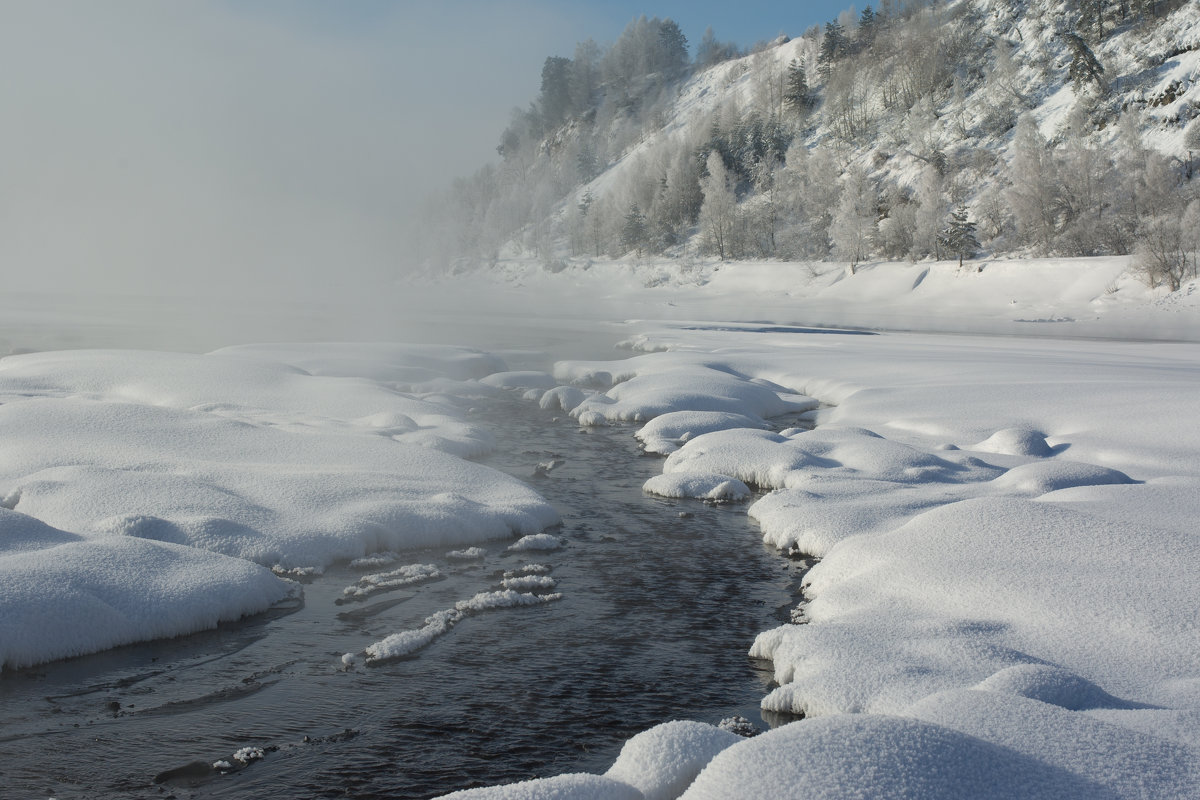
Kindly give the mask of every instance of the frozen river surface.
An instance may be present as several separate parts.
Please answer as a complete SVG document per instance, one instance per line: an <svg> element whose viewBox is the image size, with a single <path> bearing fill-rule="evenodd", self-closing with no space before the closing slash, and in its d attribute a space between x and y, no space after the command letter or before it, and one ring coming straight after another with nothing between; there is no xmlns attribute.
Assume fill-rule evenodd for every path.
<svg viewBox="0 0 1200 800"><path fill-rule="evenodd" d="M660 460L640 454L629 426L588 430L510 396L482 401L475 413L498 436L497 450L483 462L530 482L560 510L562 548L548 553L508 553L507 542L490 543L485 558L469 562L447 561L445 551L404 553L399 563L436 563L445 578L340 604L343 590L364 573L340 564L306 585L303 604L208 633L125 648L0 676L0 768L7 797L426 797L461 788L575 771L604 771L628 737L659 722L680 718L712 722L738 714L765 728L758 706L771 672L745 655L756 633L788 618L803 567L766 548L744 509L643 496L642 482L662 469ZM418 628L432 612L499 586L503 573L530 563L548 564L563 600L528 608L502 609L468 617L435 643L406 659L343 671L340 656L397 631ZM262 748L264 757L226 775L207 767L245 747Z"/></svg>

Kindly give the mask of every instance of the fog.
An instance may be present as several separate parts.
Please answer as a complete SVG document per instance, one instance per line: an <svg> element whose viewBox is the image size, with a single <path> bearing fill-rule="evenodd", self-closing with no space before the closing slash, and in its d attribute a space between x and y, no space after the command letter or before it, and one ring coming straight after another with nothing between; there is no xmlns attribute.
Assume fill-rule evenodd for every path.
<svg viewBox="0 0 1200 800"><path fill-rule="evenodd" d="M489 160L512 106L525 104L536 95L544 55L586 35L546 3L274 2L162 2L151 0L51 2L33 0L0 4L0 115L0 250L7 292L72 292L86 297L166 295L182 297L274 299L283 302L372 297L391 289L405 269L404 229L421 196Z"/></svg>

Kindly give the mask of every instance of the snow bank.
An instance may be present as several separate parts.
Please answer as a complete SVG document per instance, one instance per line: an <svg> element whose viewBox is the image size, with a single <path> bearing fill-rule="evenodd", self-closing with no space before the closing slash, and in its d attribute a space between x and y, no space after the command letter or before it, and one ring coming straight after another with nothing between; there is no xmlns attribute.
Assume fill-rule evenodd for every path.
<svg viewBox="0 0 1200 800"><path fill-rule="evenodd" d="M266 608L281 596L283 584L255 564L294 574L314 573L333 561L359 559L358 567L382 567L396 550L460 545L540 531L559 519L544 499L515 479L460 458L490 449L491 435L461 416L452 397L438 403L397 392L398 380L471 381L504 368L496 358L465 349L379 345L273 345L228 349L215 356L127 351L50 352L0 359L0 495L3 505L46 524L10 523L0 569L30 584L41 569L64 593L52 603L53 615L68 616L73 602L85 620L93 607L88 580L117 608L105 633L45 635L25 606L27 593L0 605L0 625L9 626L13 663L33 663L131 641L186 633ZM94 575L80 562L73 582L70 552L110 561L117 549L126 554L132 571ZM360 594L431 577L395 574L355 587ZM143 598L147 615L121 604L125 596Z"/></svg>
<svg viewBox="0 0 1200 800"><path fill-rule="evenodd" d="M827 403L814 413L816 430L774 433L747 426L691 436L668 456L653 483L671 486L697 474L775 489L749 508L770 544L822 557L806 576L796 623L759 634L750 655L771 659L779 686L762 701L765 709L806 714L808 719L730 747L712 760L684 797L896 796L1182 797L1200 795L1200 622L1200 554L1194 524L1200 513L1200 430L1190 423L1200 414L1200 349L1194 345L915 336L811 336L776 330L688 330L675 326L633 338L651 354L607 367L633 385L705 364ZM560 365L559 375L598 373L596 362ZM623 401L611 390L589 405L598 414Z"/></svg>
<svg viewBox="0 0 1200 800"><path fill-rule="evenodd" d="M721 502L734 502L746 499L750 494L750 489L742 481L718 474L686 472L653 476L645 482L643 489L646 493L671 498L691 498Z"/></svg>
<svg viewBox="0 0 1200 800"><path fill-rule="evenodd" d="M613 766L605 773L606 777L622 781L638 789L646 800L670 800L679 796L692 782L703 767L721 751L743 740L740 736L703 723L684 721L675 721L662 724L641 733L626 742Z"/></svg>
<svg viewBox="0 0 1200 800"><path fill-rule="evenodd" d="M736 428L766 428L767 424L763 419L736 413L695 411L676 411L663 414L651 420L635 433L635 437L642 442L646 452L666 455L676 450L685 442L701 434Z"/></svg>
<svg viewBox="0 0 1200 800"><path fill-rule="evenodd" d="M0 514L0 667L12 668L91 653L129 643L195 632L265 610L289 595L289 584L262 567L242 560L185 547L130 537L108 536L86 540L48 527L17 512L5 511Z"/></svg>
<svg viewBox="0 0 1200 800"><path fill-rule="evenodd" d="M624 379L604 392L589 396L569 412L582 422L584 415L595 414L610 422L621 421L643 422L670 412L693 411L735 414L760 419L813 409L818 403L810 398L795 396L784 398L778 389L762 381L739 375L728 369L670 355L651 354L633 359L637 364L633 375L620 374ZM556 367L556 377L584 375L593 380L611 373L597 369L595 362L586 366L561 361Z"/></svg>
<svg viewBox="0 0 1200 800"><path fill-rule="evenodd" d="M442 796L448 800L642 800L643 795L634 787L606 777L580 773L527 781L501 786L479 788L460 791Z"/></svg>

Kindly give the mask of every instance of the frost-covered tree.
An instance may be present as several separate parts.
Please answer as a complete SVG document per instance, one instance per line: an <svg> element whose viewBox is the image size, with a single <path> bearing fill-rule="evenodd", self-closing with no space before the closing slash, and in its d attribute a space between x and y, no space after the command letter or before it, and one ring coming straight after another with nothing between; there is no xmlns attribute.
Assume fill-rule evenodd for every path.
<svg viewBox="0 0 1200 800"><path fill-rule="evenodd" d="M803 65L794 58L788 67L783 98L788 109L798 116L806 116L812 105L812 97Z"/></svg>
<svg viewBox="0 0 1200 800"><path fill-rule="evenodd" d="M951 213L949 222L942 231L939 238L941 245L950 256L958 256L959 266L963 265L964 258L974 257L980 246L976 236L976 223L970 220L966 206L961 206Z"/></svg>
<svg viewBox="0 0 1200 800"><path fill-rule="evenodd" d="M876 187L863 170L857 166L852 166L844 176L841 198L831 226L831 233L835 249L838 255L856 265L870 255L875 235L879 201Z"/></svg>
<svg viewBox="0 0 1200 800"><path fill-rule="evenodd" d="M648 230L646 217L636 203L632 203L625 215L620 240L622 249L627 252L635 249L639 257L643 254L648 238Z"/></svg>
<svg viewBox="0 0 1200 800"><path fill-rule="evenodd" d="M941 258L939 235L944 227L948 202L945 189L945 182L940 172L933 165L927 165L922 170L917 188L911 240L912 245L911 257L916 260L932 254L937 260Z"/></svg>
<svg viewBox="0 0 1200 800"><path fill-rule="evenodd" d="M706 161L707 174L700 180L703 202L700 212L700 222L706 249L722 259L733 256L736 251L737 206L736 197L723 161L719 153L711 151Z"/></svg>
<svg viewBox="0 0 1200 800"><path fill-rule="evenodd" d="M1082 37L1075 33L1065 32L1059 35L1067 46L1070 58L1068 69L1068 73L1073 85L1074 90L1078 95L1088 83L1094 85L1098 91L1104 89L1104 68Z"/></svg>
<svg viewBox="0 0 1200 800"><path fill-rule="evenodd" d="M1058 192L1056 165L1032 115L1024 114L1019 118L1013 141L1013 155L1009 170L1009 189L1007 194L1015 218L1018 235L1024 244L1047 253L1057 233L1060 206Z"/></svg>

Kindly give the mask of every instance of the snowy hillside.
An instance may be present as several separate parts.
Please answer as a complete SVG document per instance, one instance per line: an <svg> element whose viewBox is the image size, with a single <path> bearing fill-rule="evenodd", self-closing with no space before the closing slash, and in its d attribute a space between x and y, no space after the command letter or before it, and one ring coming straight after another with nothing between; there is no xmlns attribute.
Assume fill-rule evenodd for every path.
<svg viewBox="0 0 1200 800"><path fill-rule="evenodd" d="M423 254L432 269L470 270L512 259L529 259L555 271L598 259L697 258L862 262L987 257L1134 255L1129 267L1144 282L1174 291L1195 274L1200 246L1200 205L1194 177L1200 164L1200 5L1180 2L1134 3L1119 8L1072 0L960 0L931 6L887 4L763 46L756 53L678 72L596 82L588 106L559 125L549 125L540 98L505 131L502 162L464 180L429 210ZM618 49L638 32L634 24L599 62L605 77Z"/></svg>

